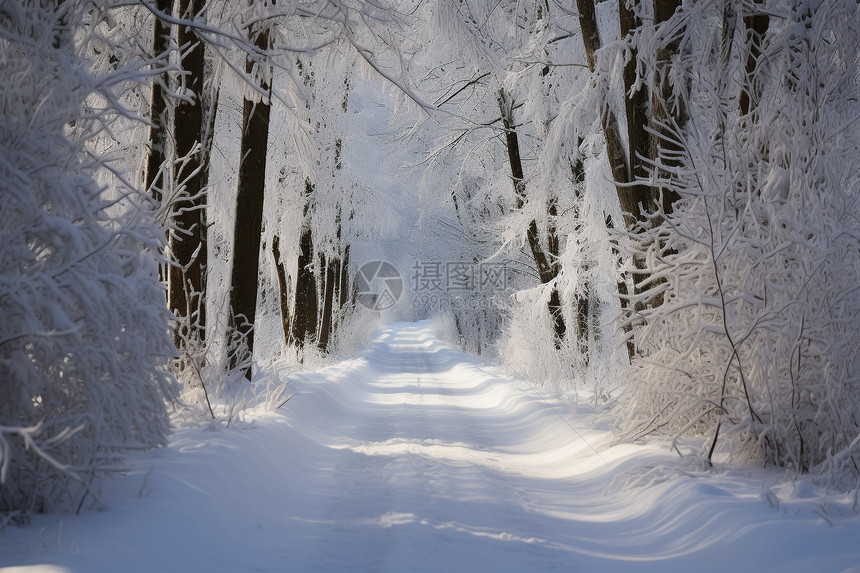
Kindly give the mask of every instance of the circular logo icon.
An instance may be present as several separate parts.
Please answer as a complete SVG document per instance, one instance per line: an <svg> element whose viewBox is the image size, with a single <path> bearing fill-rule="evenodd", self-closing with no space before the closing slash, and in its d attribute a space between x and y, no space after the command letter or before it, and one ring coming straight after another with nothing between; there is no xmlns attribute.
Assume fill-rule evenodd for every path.
<svg viewBox="0 0 860 573"><path fill-rule="evenodd" d="M404 280L396 267L387 261L371 261L362 265L358 270L355 281L357 292L357 301L364 306L372 310L387 310L396 304L404 290Z"/></svg>

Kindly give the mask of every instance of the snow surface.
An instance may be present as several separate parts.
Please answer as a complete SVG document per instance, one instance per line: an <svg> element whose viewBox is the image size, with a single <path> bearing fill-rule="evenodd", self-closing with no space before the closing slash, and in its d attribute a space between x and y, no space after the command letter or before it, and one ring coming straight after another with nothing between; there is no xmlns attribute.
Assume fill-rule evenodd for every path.
<svg viewBox="0 0 860 573"><path fill-rule="evenodd" d="M168 447L137 456L127 477L105 483L101 492L108 509L75 516L36 516L28 529L8 528L0 534L0 572L33 572L444 571L530 572L538 571L860 571L860 518L850 511L850 503L823 505L809 484L777 483L778 474L745 466L706 472L682 461L663 444L611 444L611 432L597 429L592 419L442 343L431 322L396 324L385 330L358 357L314 373L292 374L294 397L277 412L255 412L252 421L217 431L195 428L177 429Z"/></svg>

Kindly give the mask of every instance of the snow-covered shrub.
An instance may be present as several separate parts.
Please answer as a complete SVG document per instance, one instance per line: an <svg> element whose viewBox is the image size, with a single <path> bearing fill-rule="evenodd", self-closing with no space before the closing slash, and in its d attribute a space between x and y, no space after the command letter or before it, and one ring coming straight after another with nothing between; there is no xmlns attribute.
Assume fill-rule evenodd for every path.
<svg viewBox="0 0 860 573"><path fill-rule="evenodd" d="M85 99L98 92L100 101L111 101L115 76L94 77L76 54L69 31L77 28L81 5L71 1L57 4L26 0L10 0L0 5L0 276L0 504L0 515L24 518L28 512L74 509L82 503L94 478L119 467L117 461L123 450L162 444L168 424L164 399L174 397L174 386L164 366L172 352L163 290L159 287L154 253L157 233L147 221L146 198L129 188L100 188L93 177L104 165L87 152L87 139L106 127L107 111L85 105Z"/></svg>
<svg viewBox="0 0 860 573"><path fill-rule="evenodd" d="M800 472L824 470L834 479L857 480L858 435L860 431L860 287L860 179L857 172L860 77L860 5L850 0L780 6L779 17L772 16L751 88L753 104L748 115L738 117L737 84L727 90L722 77L741 77L747 54L736 56L732 71L720 68L719 41L698 44L716 46L712 53L702 52L690 78L690 122L683 134L674 134L682 141L686 157L661 184L682 196L664 222L642 238L649 267L654 271L651 294L662 293L663 303L643 311L644 321L634 332L642 356L636 363L623 411L623 430L633 436L655 431L706 437L704 454L711 456L722 439L736 452L744 452ZM719 29L719 14L691 11L689 30ZM701 25L710 15L712 26Z"/></svg>

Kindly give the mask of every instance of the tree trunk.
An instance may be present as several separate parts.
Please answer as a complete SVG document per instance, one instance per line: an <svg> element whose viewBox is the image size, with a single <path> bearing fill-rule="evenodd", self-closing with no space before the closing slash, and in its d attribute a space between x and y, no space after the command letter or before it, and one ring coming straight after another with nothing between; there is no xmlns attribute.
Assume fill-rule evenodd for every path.
<svg viewBox="0 0 860 573"><path fill-rule="evenodd" d="M348 246L344 250L342 243L341 209L339 205L336 217L337 230L336 234L338 253L336 257L328 260L323 256L320 257L321 263L320 269L325 269L323 280L323 306L320 321L320 327L318 337L318 346L322 351L327 351L335 326L335 310L342 307L343 294L341 291L343 258L348 251ZM342 139L338 138L335 142L334 165L334 173L342 169L342 152L343 146ZM348 90L341 105L345 113L348 108Z"/></svg>
<svg viewBox="0 0 860 573"><path fill-rule="evenodd" d="M499 90L498 97L506 139L506 144L514 189L516 198L516 205L519 210L524 206L526 197L524 175L519 149L518 136L516 130L513 126L512 111L512 103L503 88ZM539 242L539 236L536 221L532 220L529 225L527 232L527 240L535 261L538 274L542 283L546 283L554 278L551 265Z"/></svg>
<svg viewBox="0 0 860 573"><path fill-rule="evenodd" d="M162 203L165 178L162 170L165 165L167 150L169 118L166 95L164 91L164 85L167 80L166 74L162 73L154 77L150 97L150 124L148 138L148 152L144 175L144 187L158 204ZM167 53L170 47L170 33L171 27L160 18L156 17L153 26L153 57L167 57ZM155 6L157 10L163 13L170 13L173 0L157 0ZM166 269L165 264L161 263L158 270L159 280L164 282Z"/></svg>
<svg viewBox="0 0 860 573"><path fill-rule="evenodd" d="M339 286L339 307L342 308L350 301L349 284L349 268L350 246L348 243L343 250L344 253L340 269Z"/></svg>
<svg viewBox="0 0 860 573"><path fill-rule="evenodd" d="M295 302L294 307L290 343L302 348L309 335L315 335L317 331L318 317L318 303L316 283L316 279L313 269L313 242L312 231L309 225L305 225L302 230L299 245L300 249L296 282ZM312 185L307 181L308 202L312 191ZM305 216L309 207L305 206Z"/></svg>
<svg viewBox="0 0 860 573"><path fill-rule="evenodd" d="M148 142L148 153L144 176L144 187L151 192L154 199L159 202L162 200L163 180L161 169L165 161L168 123L167 112L167 103L164 92L164 74L154 78L151 91L150 112L150 123ZM170 39L170 26L156 16L153 26L153 56L157 58L165 55L169 49ZM172 0L156 0L155 8L162 13L167 13L171 11Z"/></svg>
<svg viewBox="0 0 860 573"><path fill-rule="evenodd" d="M264 193L270 107L269 101L254 94L253 99L244 99L243 124L240 151L241 160L238 177L237 207L234 234L234 249L229 308L234 326L246 336L249 353L253 356L254 325L256 309ZM268 31L258 33L255 44L262 52L268 49ZM246 73L252 76L255 63L249 58L246 62ZM237 365L239 357L235 356L231 359L231 368ZM260 85L261 89L268 92L271 87L264 82ZM249 380L251 373L249 368L244 374Z"/></svg>
<svg viewBox="0 0 860 573"><path fill-rule="evenodd" d="M720 59L720 72L723 76L720 86L720 92L725 93L727 87L730 83L731 78L730 73L731 65L730 65L735 33L737 25L737 13L734 3L735 0L724 0L723 5Z"/></svg>
<svg viewBox="0 0 860 573"><path fill-rule="evenodd" d="M576 301L577 319L577 343L578 349L584 360L586 366L590 363L589 338L592 311L590 303L590 285L586 282L583 289L579 294Z"/></svg>
<svg viewBox="0 0 860 573"><path fill-rule="evenodd" d="M272 250L275 262L279 288L279 304L282 322L282 327L285 344L289 344L290 334L290 312L289 308L290 296L290 290L285 268L279 246L279 237L275 235L272 241Z"/></svg>
<svg viewBox="0 0 860 573"><path fill-rule="evenodd" d="M769 16L764 13L752 13L743 15L743 20L746 32L746 43L748 47L747 60L745 66L744 80L742 85L739 102L740 113L742 117L747 115L754 110L760 96L761 86L756 83L756 70L758 66L758 61L762 53L762 42L769 26ZM754 0L754 5L762 9L764 8L762 0Z"/></svg>
<svg viewBox="0 0 860 573"><path fill-rule="evenodd" d="M177 43L183 52L181 60L182 75L180 92L188 97L178 100L175 112L174 128L176 147L176 158L185 160L179 165L176 175L178 186L184 187L184 194L172 207L172 228L170 236L170 250L173 264L168 267L168 308L180 316L191 318L204 304L204 274L206 254L203 211L205 203L201 146L205 127L203 118L204 46L190 27L179 25L177 32ZM191 20L205 5L196 6L189 0L179 0L179 17ZM196 319L185 322L196 325L200 338L206 330L198 314ZM178 347L182 345L181 333L177 332L175 338Z"/></svg>
<svg viewBox="0 0 860 573"><path fill-rule="evenodd" d="M640 204L642 197L638 196L634 187L625 186L633 181L631 171L620 134L616 116L611 107L607 104L601 115L601 123L607 150L607 154L613 178L615 182L621 210L624 212L625 228L634 230L642 219ZM579 18L588 65L592 73L596 70L596 53L600 46L600 39L598 31L594 4L593 0L577 0L577 5L579 12Z"/></svg>
<svg viewBox="0 0 860 573"><path fill-rule="evenodd" d="M660 222L652 218L658 207L665 213L671 213L678 196L673 190L656 188L636 183L636 177L644 175L655 160L661 159L664 165L675 165L680 159L681 149L672 141L671 128L681 128L685 122L683 102L674 100L668 72L673 57L678 54L679 40L673 37L657 54L657 83L651 94L650 121L648 107L649 91L646 85L635 88L637 53L633 52L623 71L628 139L629 144L625 150L614 113L608 104L601 118L608 158L624 219L624 228L634 232L645 230ZM576 0L585 51L590 71L596 70L596 52L601 47L596 18L594 0ZM633 296L639 309L647 303L662 304L659 295L646 302L636 285L647 283L650 275L641 257L635 257L634 287ZM627 0L619 0L619 22L622 35L626 37L642 24L634 11L628 7ZM680 0L655 0L654 7L655 24L659 24L669 19L681 5ZM630 312L630 297L623 281L618 283L622 309ZM649 136L646 130L646 121L658 136ZM636 350L628 340L628 352L632 357Z"/></svg>
<svg viewBox="0 0 860 573"><path fill-rule="evenodd" d="M577 346L584 359L584 363L588 365L590 358L589 340L591 317L594 311L590 299L590 285L587 278L582 288L577 294L575 302L576 312L576 328ZM577 151L575 158L571 163L571 180L573 184L575 196L578 205L583 193L585 182L585 169L581 154ZM575 149L579 150L583 142L582 138L578 137ZM588 273L588 267L582 269L584 273ZM583 261L583 264L588 265L590 261ZM626 303L626 299L622 299L622 305Z"/></svg>
<svg viewBox="0 0 860 573"><path fill-rule="evenodd" d="M677 138L676 131L682 128L686 122L686 108L683 99L673 97L673 91L669 78L673 58L679 54L680 38L673 38L657 51L657 81L652 98L652 113L651 128L656 135L651 140L651 155L652 160L669 167L675 167L680 164L684 149L676 143ZM655 0L654 7L655 26L670 19L681 6L681 0ZM661 201L661 206L664 214L671 214L674 204L680 197L674 190L667 188L655 188L652 201ZM663 177L668 177L668 173L663 173Z"/></svg>
<svg viewBox="0 0 860 573"><path fill-rule="evenodd" d="M620 206L625 215L625 227L629 230L651 226L645 213L652 213L659 195L659 191L640 184L634 185L636 175L641 174L649 159L653 160L656 156L655 142L646 133L648 90L644 85L634 91L636 52L626 64L623 73L629 146L625 152L614 112L607 106L602 116L602 124L611 170L616 183ZM593 0L577 0L577 4L585 51L590 70L594 72L596 68L595 52L601 47ZM626 0L619 0L619 18L622 34L628 34L641 24L633 11L627 7ZM658 24L669 18L680 4L677 0L655 0L655 19ZM652 115L656 115L654 124L668 120L671 116L662 104L661 99L652 95ZM658 56L658 60L668 62L678 49L678 42L673 40ZM660 96L667 95L666 102L670 98L672 89L664 72L660 85ZM663 206L669 210L676 197L667 192L664 196Z"/></svg>
<svg viewBox="0 0 860 573"><path fill-rule="evenodd" d="M646 129L648 125L648 103L649 91L647 85L643 82L635 89L637 73L636 71L638 52L632 45L630 58L625 64L623 71L624 96L628 139L629 141L627 156L629 164L628 181L633 182L639 177L645 177L649 170L648 160L653 157L651 153L651 139ZM623 191L631 196L627 199L628 207L623 210L630 212L637 222L643 222L642 206L647 213L654 209L650 186L643 184L636 184ZM626 38L642 24L634 10L628 7L627 0L618 0L621 37Z"/></svg>
<svg viewBox="0 0 860 573"><path fill-rule="evenodd" d="M547 244L551 270L553 278L557 277L560 271L560 243L557 230L558 202L556 197L552 197L549 202L548 211ZM549 311L554 323L555 339L556 348L560 350L567 328L564 320L563 311L563 307L557 285L553 286L548 305Z"/></svg>
<svg viewBox="0 0 860 573"><path fill-rule="evenodd" d="M601 122L607 149L607 155L614 180L616 184L616 190L624 220L624 229L635 230L643 219L640 207L640 198L635 191L642 192L640 185L635 188L624 186L632 182L632 176L620 135L617 120L611 107L607 104L601 118ZM593 0L577 0L581 30L588 64L591 72L594 73L596 66L596 53L600 46L600 42ZM631 329L630 318L630 309L631 303L626 281L623 276L618 282L618 294L623 317L622 322L625 332L629 333ZM631 360L636 352L634 344L628 333L626 342L628 356ZM611 216L606 215L606 227L611 232L614 226ZM620 251L616 249L614 253L620 260ZM630 23L622 25L629 27Z"/></svg>
<svg viewBox="0 0 860 573"><path fill-rule="evenodd" d="M323 284L323 306L320 319L318 339L317 345L320 350L327 351L332 331L335 294L339 277L339 269L340 261L337 259L326 261L326 257L320 256L321 268L325 269Z"/></svg>
<svg viewBox="0 0 860 573"><path fill-rule="evenodd" d="M516 198L516 205L519 210L524 206L526 197L526 190L517 134L512 117L512 102L503 87L498 94L498 98L505 135L513 184ZM541 283L546 284L554 280L559 272L557 260L551 260L540 245L539 234L536 221L532 219L527 230L527 240L533 256ZM556 345L558 348L564 337L566 330L559 293L555 285L553 285L548 308L554 324ZM549 242L551 246L553 240L558 240L550 234Z"/></svg>

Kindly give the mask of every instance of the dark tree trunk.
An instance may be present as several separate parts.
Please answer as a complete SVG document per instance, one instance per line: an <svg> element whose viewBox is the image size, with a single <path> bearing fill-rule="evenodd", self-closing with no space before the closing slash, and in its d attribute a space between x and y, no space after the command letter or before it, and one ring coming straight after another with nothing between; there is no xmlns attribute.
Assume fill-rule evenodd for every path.
<svg viewBox="0 0 860 573"><path fill-rule="evenodd" d="M275 262L279 288L279 304L282 322L282 327L285 344L289 344L290 334L290 312L289 308L290 298L290 289L285 268L279 246L279 237L275 235L272 241L272 250Z"/></svg>
<svg viewBox="0 0 860 573"><path fill-rule="evenodd" d="M653 157L651 153L651 139L646 129L648 125L648 104L649 90L644 82L636 89L636 72L638 51L631 47L632 53L623 70L623 83L625 91L625 107L629 145L627 155L629 163L628 181L634 182L637 177L646 176L649 170L648 160ZM641 222L643 218L640 207L644 207L647 212L653 208L650 186L642 184L635 184L624 191L632 196L627 201L630 209L636 209L630 212L635 220ZM628 8L627 0L618 0L621 37L626 38L642 24L632 8Z"/></svg>
<svg viewBox="0 0 860 573"><path fill-rule="evenodd" d="M498 97L506 139L506 145L508 153L512 179L516 198L516 205L518 209L524 207L526 196L526 188L519 147L517 131L514 126L512 115L512 104L504 89L500 89ZM531 221L527 231L527 240L533 256L541 283L547 283L554 277L550 261L540 245L538 229L535 221Z"/></svg>
<svg viewBox="0 0 860 573"><path fill-rule="evenodd" d="M312 232L309 225L305 225L302 230L299 245L300 249L296 281L296 287L290 343L302 348L306 340L310 335L315 335L317 331L318 311L317 285L313 267L313 247ZM308 181L307 186L309 196L312 188ZM304 213L307 214L307 206Z"/></svg>
<svg viewBox="0 0 860 573"><path fill-rule="evenodd" d="M577 0L577 7L579 14L579 22L589 70L593 73L596 67L596 53L601 44L597 23L595 11L594 0Z"/></svg>
<svg viewBox="0 0 860 573"><path fill-rule="evenodd" d="M150 111L149 118L151 123L148 136L148 152L144 175L144 187L159 205L163 199L164 179L163 167L166 159L169 122L168 113L168 104L165 91L166 74L162 73L154 77L150 97ZM171 27L160 18L156 17L153 26L153 57L167 57L167 53L170 47L170 33ZM157 0L155 6L158 11L164 13L170 13L172 6L172 0ZM160 281L164 282L166 269L164 265L160 263L158 271Z"/></svg>
<svg viewBox="0 0 860 573"><path fill-rule="evenodd" d="M740 115L745 116L754 110L760 96L761 86L756 83L756 71L762 52L762 42L769 26L769 15L762 13L745 14L743 18L746 34L746 44L748 48L744 78L739 99ZM762 0L755 0L754 5L762 9L764 8Z"/></svg>
<svg viewBox="0 0 860 573"><path fill-rule="evenodd" d="M185 193L172 207L172 230L170 236L170 248L173 264L168 269L168 308L181 316L188 317L201 310L205 302L204 289L204 274L206 254L203 211L205 203L203 183L202 144L203 135L206 130L203 117L204 45L190 27L179 25L177 31L177 43L183 52L181 61L183 93L190 97L178 100L175 111L174 129L176 146L176 157L184 160L176 172L177 185L184 187ZM189 0L179 0L179 17L192 20L204 5L195 5ZM199 327L198 335L202 337L205 329L200 316L191 323ZM177 331L176 344L181 345L181 336Z"/></svg>
<svg viewBox="0 0 860 573"><path fill-rule="evenodd" d="M165 78L163 74L154 78L151 91L150 112L150 123L148 142L148 153L144 176L144 184L146 189L151 191L153 198L160 203L162 199L163 179L161 170L165 160L168 124L167 111L167 102L165 98L164 87ZM170 25L156 17L153 26L153 57L163 57L169 49L170 39ZM155 6L157 10L163 13L170 13L173 0L157 0Z"/></svg>
<svg viewBox="0 0 860 573"><path fill-rule="evenodd" d="M560 273L560 243L557 230L558 202L556 197L552 197L549 202L548 211L547 245L551 271L554 279ZM563 307L557 286L553 286L548 306L554 325L556 348L560 348L567 329L564 319L563 312Z"/></svg>
<svg viewBox="0 0 860 573"><path fill-rule="evenodd" d="M337 231L336 236L338 248L338 256L327 261L324 255L320 257L321 264L320 268L325 270L323 281L323 302L317 346L324 351L328 350L331 336L336 326L335 321L335 312L341 308L343 304L342 281L342 267L345 258L348 254L348 245L345 249L342 245L342 234L341 211L339 206L336 218ZM342 139L338 138L335 142L334 167L335 172L342 170ZM348 108L348 92L343 101L342 106L344 113Z"/></svg>
<svg viewBox="0 0 860 573"><path fill-rule="evenodd" d="M547 236L547 248L551 271L554 276L557 276L560 271L560 243L557 226L558 216L558 197L554 195L549 199L547 209L548 213Z"/></svg>
<svg viewBox="0 0 860 573"><path fill-rule="evenodd" d="M499 90L498 98L505 135L511 173L516 199L516 205L519 210L524 206L526 198L526 189L517 132L512 117L513 104L503 88ZM541 283L546 284L554 280L559 272L557 259L552 260L542 248L536 221L532 219L527 230L527 239ZM557 288L553 286L548 306L548 310L553 320L556 344L559 348L566 331L560 298ZM555 240L557 250L557 237L550 231L549 242L551 247Z"/></svg>
<svg viewBox="0 0 860 573"><path fill-rule="evenodd" d="M642 219L641 210L639 206L643 198L637 195L633 188L625 185L632 182L632 175L620 133L616 116L608 104L600 117L607 149L607 154L613 178L615 182L621 210L625 213L625 227L630 230L637 227ZM579 12L579 18L587 60L590 70L594 73L596 66L596 52L601 48L596 18L594 0L577 0L577 5Z"/></svg>
<svg viewBox="0 0 860 573"><path fill-rule="evenodd" d="M611 170L616 183L620 206L625 215L625 227L629 230L651 226L645 213L652 213L660 192L645 185L629 185L635 182L635 176L642 174L649 161L655 158L654 140L648 136L645 128L648 122L648 91L645 85L633 90L636 78L634 51L632 60L626 64L623 73L625 92L625 106L629 145L625 151L615 114L608 105L602 116L602 124ZM595 53L601 47L593 0L577 0L577 4L585 51L590 70L594 72L596 64ZM622 34L628 34L641 24L634 12L627 7L626 0L619 0L619 17ZM673 0L656 0L655 5L655 18L658 24L671 16L680 3ZM656 97L652 97L652 114L658 121L665 122L670 116ZM673 53L677 53L678 43L674 41L658 55L658 60L668 61ZM661 95L667 92L671 97L671 88L664 73L660 88ZM669 196L664 205L670 209L675 197ZM660 104L660 110L654 109L655 104Z"/></svg>
<svg viewBox="0 0 860 573"><path fill-rule="evenodd" d="M588 364L590 359L589 344L589 338L592 310L590 302L590 285L587 279L581 290L576 296L575 304L576 310L577 344L579 352L583 355L584 363ZM575 158L571 163L571 178L574 188L575 198L578 205L583 193L585 182L585 169L581 154L577 152ZM583 140L580 136L577 140L576 150L582 145ZM583 268L583 272L588 272L588 268ZM583 264L591 264L588 260ZM627 300L622 300L623 305Z"/></svg>
<svg viewBox="0 0 860 573"><path fill-rule="evenodd" d="M548 309L553 322L554 331L555 335L554 340L556 348L560 349L567 330L563 314L563 306L560 297L559 291L556 285L553 285L548 304Z"/></svg>
<svg viewBox="0 0 860 573"><path fill-rule="evenodd" d="M671 213L678 196L673 190L656 188L636 182L636 177L646 174L650 166L659 158L664 165L678 165L682 151L670 138L672 129L679 129L685 124L686 114L681 101L674 101L668 75L670 64L680 47L678 38L671 38L657 53L657 84L650 95L651 104L650 117L648 108L649 88L644 85L634 89L636 78L635 62L637 55L635 51L623 71L628 139L629 145L624 149L615 115L608 104L601 118L610 166L616 186L621 209L624 214L624 227L630 231L646 230L659 222L653 216L659 206L665 214ZM595 11L594 0L576 0L585 51L590 70L594 73L596 65L595 53L601 48ZM626 0L619 0L619 22L622 35L627 36L642 24L634 11L628 7ZM632 273L634 286L633 297L637 301L636 307L641 308L647 303L635 285L647 283L650 275L642 259L638 256L634 261L637 270ZM680 0L655 0L654 9L655 24L659 24L669 19L681 5ZM618 284L622 310L626 311L628 332L631 318L631 297L625 281ZM631 357L636 353L632 342L628 340L628 352ZM660 295L649 300L651 304L661 305ZM648 123L657 136L649 135L645 128Z"/></svg>
<svg viewBox="0 0 860 573"><path fill-rule="evenodd" d="M722 22L721 39L720 72L723 76L721 86L721 91L725 90L726 86L730 84L730 65L735 33L737 25L737 12L733 0L724 0L723 7Z"/></svg>
<svg viewBox="0 0 860 573"><path fill-rule="evenodd" d="M339 307L342 308L350 301L349 292L349 267L350 247L347 243L344 248L344 253L341 266L340 265L339 290Z"/></svg>
<svg viewBox="0 0 860 573"><path fill-rule="evenodd" d="M640 207L643 198L636 194L642 192L641 186L629 187L624 185L632 182L631 172L620 135L617 120L608 103L601 118L608 158L624 220L624 227L629 230L633 230L640 226L643 219ZM596 67L596 53L601 47L596 18L594 0L577 0L581 30L589 69L593 73ZM623 316L622 323L628 335L626 343L629 359L634 357L636 350L630 335L631 302L626 280L623 276L618 283L618 293ZM621 26L628 29L635 23L625 6L620 15L622 19L627 18L627 22L622 21ZM606 215L606 228L611 232L614 226L611 216ZM620 260L620 252L616 249L614 253ZM641 96L638 96L635 102L641 102ZM624 80L628 78L626 66ZM618 0L622 3L626 0Z"/></svg>
<svg viewBox="0 0 860 573"><path fill-rule="evenodd" d="M584 360L584 364L588 365L590 360L589 343L589 335L591 327L591 313L592 311L590 303L590 285L586 282L582 291L578 296L576 301L577 317L577 341L578 349Z"/></svg>
<svg viewBox="0 0 860 573"><path fill-rule="evenodd" d="M347 296L348 278L346 274L346 268L348 267L349 245L342 245L342 229L340 215L338 212L337 221L338 228L337 235L340 256L326 262L324 257L321 258L325 270L323 305L318 346L322 351L327 351L333 334L337 326L335 319L336 312L342 308L347 303Z"/></svg>
<svg viewBox="0 0 860 573"><path fill-rule="evenodd" d="M340 261L336 259L327 261L325 257L321 256L321 268L325 269L323 285L323 306L320 320L317 346L324 351L328 349L330 338L332 331L335 294L339 277L339 271Z"/></svg>
<svg viewBox="0 0 860 573"><path fill-rule="evenodd" d="M682 99L673 97L673 91L669 79L669 74L672 64L672 59L679 54L680 38L673 38L657 51L657 81L652 98L652 131L658 135L651 138L651 159L671 168L679 165L684 152L683 148L676 143L677 137L674 133L683 127L686 121L686 109ZM658 25L670 19L681 6L681 0L655 0L654 9L655 24ZM674 190L667 188L655 188L652 202L661 201L662 212L668 215L672 213L674 204L680 197ZM669 177L664 172L663 177Z"/></svg>
<svg viewBox="0 0 860 573"><path fill-rule="evenodd" d="M244 104L241 144L236 217L234 235L234 252L229 306L233 323L246 337L249 353L253 356L254 325L256 310L263 207L270 107L268 100L261 99L255 94L254 100L245 99ZM268 32L261 32L254 43L261 50L268 50ZM246 72L251 76L255 64L249 58L246 63ZM235 356L231 359L231 368L237 365L239 357ZM268 92L271 86L263 84L259 88ZM249 368L245 374L250 379L251 372Z"/></svg>

